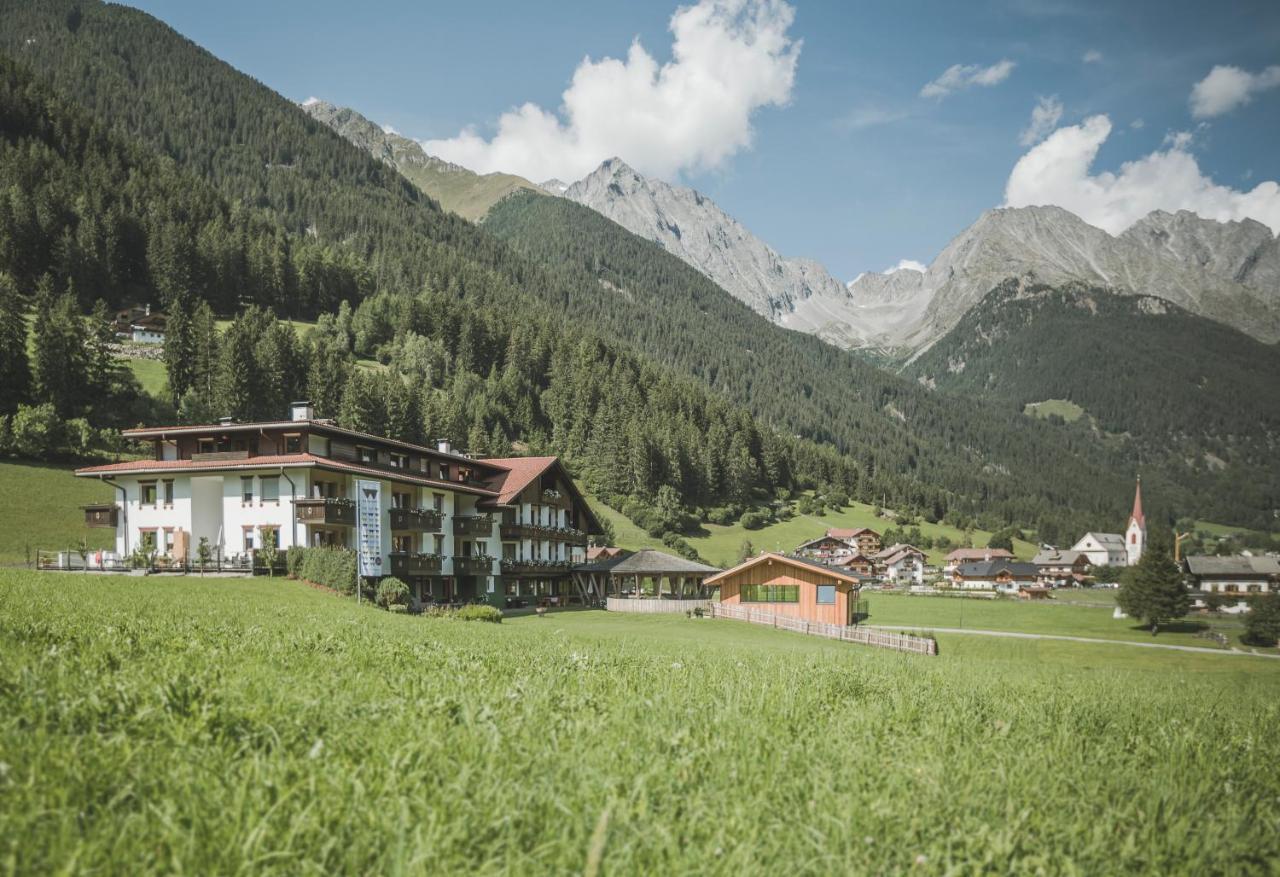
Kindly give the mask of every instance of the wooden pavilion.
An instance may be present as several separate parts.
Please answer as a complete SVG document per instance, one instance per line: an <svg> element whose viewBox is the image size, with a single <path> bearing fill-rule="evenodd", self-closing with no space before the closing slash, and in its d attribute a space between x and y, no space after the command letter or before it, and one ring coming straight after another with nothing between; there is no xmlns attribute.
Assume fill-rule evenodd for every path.
<svg viewBox="0 0 1280 877"><path fill-rule="evenodd" d="M589 599L607 601L608 608L623 611L683 611L685 603L705 604L709 595L703 581L708 577L721 571L717 568L652 549L644 549L624 556L605 558L573 568L572 573L577 590ZM661 600L661 607L623 606L624 601L652 603Z"/></svg>

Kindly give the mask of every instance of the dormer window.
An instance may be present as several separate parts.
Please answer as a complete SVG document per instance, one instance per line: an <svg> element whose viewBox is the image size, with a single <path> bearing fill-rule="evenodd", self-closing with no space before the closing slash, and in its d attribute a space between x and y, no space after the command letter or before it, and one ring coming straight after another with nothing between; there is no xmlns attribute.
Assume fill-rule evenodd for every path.
<svg viewBox="0 0 1280 877"><path fill-rule="evenodd" d="M376 449L365 446L357 446L357 454L359 462L366 464L372 464L377 462L377 454Z"/></svg>

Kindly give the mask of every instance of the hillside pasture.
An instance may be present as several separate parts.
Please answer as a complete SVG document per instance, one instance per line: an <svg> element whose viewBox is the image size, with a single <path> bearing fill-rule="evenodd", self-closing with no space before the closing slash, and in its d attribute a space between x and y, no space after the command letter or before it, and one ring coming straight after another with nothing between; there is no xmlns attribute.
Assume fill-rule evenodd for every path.
<svg viewBox="0 0 1280 877"><path fill-rule="evenodd" d="M70 465L7 461L0 461L0 483L4 483L6 501L0 504L0 566L20 565L34 559L36 549L55 550L73 549L83 537L91 548L109 548L115 544L112 530L85 528L82 505L111 501L115 493L110 487L98 481L74 478Z"/></svg>
<svg viewBox="0 0 1280 877"><path fill-rule="evenodd" d="M1151 652L1131 647L951 638L938 658L903 655L720 620L567 612L491 625L394 615L285 580L119 578L10 571L0 573L0 855L9 873L596 873L1049 873L1262 873L1280 864L1280 838L1269 816L1280 781L1280 662L1250 657Z"/></svg>

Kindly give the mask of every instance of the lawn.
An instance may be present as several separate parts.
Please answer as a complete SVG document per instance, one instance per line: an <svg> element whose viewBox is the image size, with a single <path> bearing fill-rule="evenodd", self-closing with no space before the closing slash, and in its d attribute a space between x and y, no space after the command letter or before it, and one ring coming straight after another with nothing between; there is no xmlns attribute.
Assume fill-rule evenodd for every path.
<svg viewBox="0 0 1280 877"><path fill-rule="evenodd" d="M167 379L167 371L163 361L147 359L131 359L124 360L126 364L138 380L143 391L156 398L162 398L166 397Z"/></svg>
<svg viewBox="0 0 1280 877"><path fill-rule="evenodd" d="M7 461L0 463L0 483L4 484L7 501L0 504L0 565L13 565L26 563L28 546L33 560L35 549L66 549L74 547L83 536L93 548L107 548L115 544L112 530L91 529L84 527L84 513L79 506L99 502L110 502L114 494L110 487L96 481L74 478L70 466Z"/></svg>
<svg viewBox="0 0 1280 877"><path fill-rule="evenodd" d="M1218 631L1228 636L1231 647L1246 648L1240 641L1244 625L1236 618L1191 616L1171 624L1154 638L1148 630L1132 619L1113 618L1114 605L1088 605L1081 601L1057 598L1062 593L1087 594L1096 601L1103 591L1055 592L1055 600L1044 602L1029 602L1012 599L993 600L932 596L912 596L898 593L870 591L863 594L864 605L870 608L867 623L907 628L965 628L1159 643L1219 649L1215 641L1194 635L1198 631Z"/></svg>
<svg viewBox="0 0 1280 877"><path fill-rule="evenodd" d="M938 658L909 656L724 621L566 613L490 625L393 615L284 580L117 578L0 571L0 856L6 873L598 873L622 874L887 873L1239 873L1268 871L1280 863L1280 836L1270 815L1280 783L1280 661L1059 643L954 640Z"/></svg>
<svg viewBox="0 0 1280 877"><path fill-rule="evenodd" d="M1052 399L1039 402L1027 403L1024 408L1024 414L1042 419L1053 415L1057 415L1067 422L1073 422L1079 419L1084 413L1084 409L1078 405L1067 400Z"/></svg>
<svg viewBox="0 0 1280 877"><path fill-rule="evenodd" d="M705 561L726 568L736 563L744 540L749 540L757 553L764 550L790 552L805 541L822 536L828 528L845 528L868 527L882 533L890 527L896 526L892 519L876 517L873 506L861 503L852 503L840 511L829 511L823 516L797 515L790 520L757 530L748 530L737 524L726 526L703 524L704 533L686 537ZM588 496L593 510L612 522L618 546L633 549L649 547L663 549L661 540L651 537L619 512ZM945 536L956 544L962 543L965 532L947 525L922 522L918 526L922 533L931 537ZM1015 541L1015 555L1028 560L1036 554L1036 546L1030 542ZM975 529L971 535L975 546L985 546L992 533ZM930 563L941 564L949 550L934 549L926 551Z"/></svg>

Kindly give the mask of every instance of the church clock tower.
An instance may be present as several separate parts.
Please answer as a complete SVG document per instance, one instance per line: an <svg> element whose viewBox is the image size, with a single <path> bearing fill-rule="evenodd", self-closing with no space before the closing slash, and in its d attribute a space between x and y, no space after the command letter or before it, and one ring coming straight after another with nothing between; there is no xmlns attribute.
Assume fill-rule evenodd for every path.
<svg viewBox="0 0 1280 877"><path fill-rule="evenodd" d="M1126 529L1125 542L1127 557L1127 565L1132 566L1137 564L1141 557L1145 547L1147 533L1145 519L1142 508L1140 476L1136 485L1132 512Z"/></svg>

